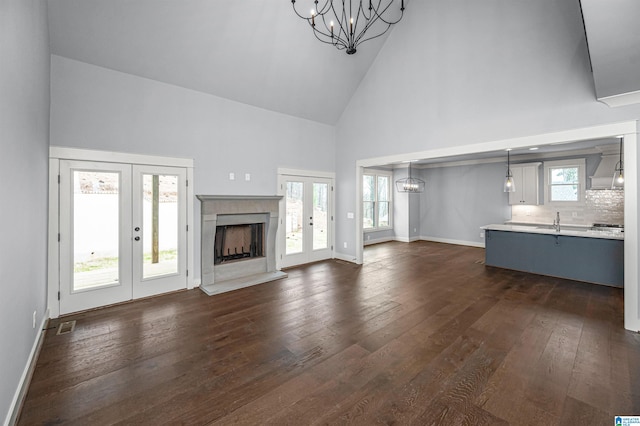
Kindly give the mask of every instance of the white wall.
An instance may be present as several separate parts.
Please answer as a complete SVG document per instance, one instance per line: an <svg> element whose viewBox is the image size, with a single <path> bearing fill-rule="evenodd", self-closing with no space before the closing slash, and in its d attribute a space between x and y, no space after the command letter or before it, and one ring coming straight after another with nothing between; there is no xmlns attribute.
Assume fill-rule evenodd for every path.
<svg viewBox="0 0 640 426"><path fill-rule="evenodd" d="M612 109L596 101L589 64L578 2L559 0L544 0L533 2L452 0L445 2L427 0L411 3L403 20L395 28L344 113L337 127L337 143L340 148L336 163L336 177L340 188L336 198L336 242L346 258L355 258L356 220L347 219L347 212L355 211L356 195L356 161L396 154L419 152L449 146L459 146L630 120L640 118L640 105ZM342 248L345 241L349 249Z"/></svg>
<svg viewBox="0 0 640 426"><path fill-rule="evenodd" d="M507 165L500 163L488 163L475 165L421 169L426 185L426 189L421 200L421 236L427 238L453 240L475 244L484 244L484 238L480 238L480 226L502 222L511 218L511 208L508 203L508 194L503 191L503 183Z"/></svg>
<svg viewBox="0 0 640 426"><path fill-rule="evenodd" d="M103 68L53 55L51 75L51 145L121 152L189 158L194 158L195 194L272 195L277 194L277 168L307 169L333 172L335 168L335 131L334 127L254 107L195 91ZM199 245L199 203L196 199L194 216L196 225L196 277L200 278ZM236 180L231 182L228 177L230 172L235 172ZM252 174L249 182L244 181L245 172Z"/></svg>
<svg viewBox="0 0 640 426"><path fill-rule="evenodd" d="M0 244L0 284L3 293L0 299L0 409L0 424L9 421L10 410L33 346L40 332L40 325L45 314L46 302L48 150L49 120L49 54L46 3L42 1L2 0L0 4L0 183L0 222L2 238ZM36 311L36 328L32 328L32 315Z"/></svg>

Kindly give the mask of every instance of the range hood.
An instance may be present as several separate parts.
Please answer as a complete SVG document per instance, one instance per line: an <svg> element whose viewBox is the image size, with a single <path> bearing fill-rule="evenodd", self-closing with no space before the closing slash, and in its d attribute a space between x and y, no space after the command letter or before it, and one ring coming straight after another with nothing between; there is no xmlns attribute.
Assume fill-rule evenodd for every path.
<svg viewBox="0 0 640 426"><path fill-rule="evenodd" d="M591 189L597 190L608 189L612 189L612 183L616 165L619 160L619 146L615 145L608 145L606 146L597 146L596 148L602 152L601 160L593 176L590 176L591 182Z"/></svg>

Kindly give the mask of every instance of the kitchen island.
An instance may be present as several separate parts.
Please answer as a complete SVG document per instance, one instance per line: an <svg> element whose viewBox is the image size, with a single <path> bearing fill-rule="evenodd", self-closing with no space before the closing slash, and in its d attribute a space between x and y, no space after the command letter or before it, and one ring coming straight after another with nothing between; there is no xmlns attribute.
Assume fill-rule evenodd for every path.
<svg viewBox="0 0 640 426"><path fill-rule="evenodd" d="M485 232L485 265L563 278L623 288L624 282L624 233L620 230L595 230L588 227L564 227L558 232L552 226L504 225L495 224L482 227Z"/></svg>

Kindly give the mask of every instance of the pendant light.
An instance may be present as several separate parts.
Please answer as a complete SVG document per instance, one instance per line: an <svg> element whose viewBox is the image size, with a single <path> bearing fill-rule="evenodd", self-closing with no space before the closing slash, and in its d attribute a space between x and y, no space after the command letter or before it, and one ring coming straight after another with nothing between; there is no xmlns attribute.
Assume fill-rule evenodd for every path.
<svg viewBox="0 0 640 426"><path fill-rule="evenodd" d="M409 162L408 174L408 178L403 178L396 180L396 187L398 192L402 192L419 193L423 192L425 188L425 183L423 180L411 177L411 162Z"/></svg>
<svg viewBox="0 0 640 426"><path fill-rule="evenodd" d="M620 147L619 160L616 164L614 173L612 183L611 189L624 189L624 174L623 151L623 137L620 137Z"/></svg>
<svg viewBox="0 0 640 426"><path fill-rule="evenodd" d="M508 156L507 173L504 182L504 192L514 192L516 191L515 184L513 177L513 175L510 168L510 153L511 149L507 149Z"/></svg>

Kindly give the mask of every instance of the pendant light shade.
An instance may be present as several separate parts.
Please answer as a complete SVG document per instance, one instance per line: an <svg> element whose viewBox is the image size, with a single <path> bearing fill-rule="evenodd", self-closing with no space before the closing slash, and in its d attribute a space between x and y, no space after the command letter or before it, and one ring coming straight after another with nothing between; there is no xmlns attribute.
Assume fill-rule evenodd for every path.
<svg viewBox="0 0 640 426"><path fill-rule="evenodd" d="M504 182L504 192L515 192L516 190L515 183L513 177L513 175L510 169L510 149L507 150L508 156L507 173Z"/></svg>
<svg viewBox="0 0 640 426"><path fill-rule="evenodd" d="M424 192L425 186L425 181L417 178L413 178L411 174L411 163L409 163L408 174L408 178L403 178L396 180L396 188L398 192L408 192L419 193Z"/></svg>
<svg viewBox="0 0 640 426"><path fill-rule="evenodd" d="M623 151L623 136L620 139L620 149L619 160L616 164L611 187L613 189L624 189L624 174Z"/></svg>

